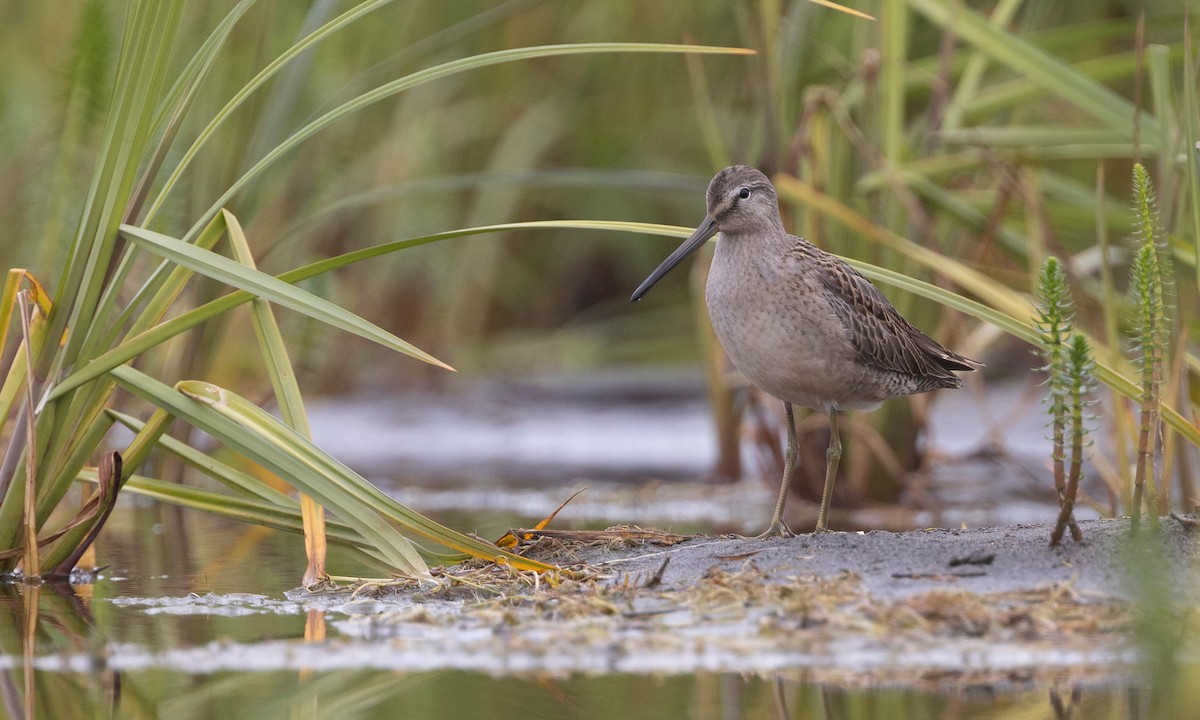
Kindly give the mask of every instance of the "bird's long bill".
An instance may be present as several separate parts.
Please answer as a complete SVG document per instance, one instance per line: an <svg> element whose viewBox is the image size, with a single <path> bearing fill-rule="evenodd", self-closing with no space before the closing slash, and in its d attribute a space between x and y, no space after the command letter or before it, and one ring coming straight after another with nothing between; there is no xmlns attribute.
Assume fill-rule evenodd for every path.
<svg viewBox="0 0 1200 720"><path fill-rule="evenodd" d="M716 222L712 217L706 217L699 227L641 283L631 297L631 301L638 301L655 284L672 269L719 231Z"/></svg>

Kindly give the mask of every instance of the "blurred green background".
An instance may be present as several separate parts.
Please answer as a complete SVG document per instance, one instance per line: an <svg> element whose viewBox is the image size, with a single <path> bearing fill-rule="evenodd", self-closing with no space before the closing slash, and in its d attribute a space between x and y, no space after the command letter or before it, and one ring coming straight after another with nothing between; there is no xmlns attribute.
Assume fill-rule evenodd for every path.
<svg viewBox="0 0 1200 720"><path fill-rule="evenodd" d="M399 238L478 224L548 218L599 218L691 223L703 213L702 193L711 169L685 59L679 56L610 55L542 60L480 70L417 89L337 123L301 147L229 207L244 222L263 269L277 272L319 257ZM628 291L666 249L667 241L595 233L545 231L453 241L383 259L324 278L317 290L467 371L550 369L612 363L642 356L688 335L678 322L639 321L627 304ZM392 3L321 44L230 119L183 178L186 188L157 229L177 235L239 173L306 121L361 92L405 73L461 56L521 45L617 39L677 42L689 37L710 44L740 44L744 39L721 4L516 2ZM64 133L97 136L111 79L106 71L119 42L119 7L105 2L70 7L6 2L0 133L0 214L8 231L0 252L0 265L29 267L51 283L90 174L89 147L81 143L68 159L59 156ZM254 73L300 36L349 5L345 3L258 3L236 27L180 136L194 134ZM383 350L323 331L302 357L318 388L342 389L363 375L392 382L424 370ZM761 146L754 115L754 70L744 57L703 60L724 126ZM227 9L224 4L192 4L183 22L183 40L202 37ZM829 12L800 5L809 22ZM219 364L237 364L237 354L219 353ZM530 337L547 341L528 345L516 340ZM179 62L194 48L182 46Z"/></svg>
<svg viewBox="0 0 1200 720"><path fill-rule="evenodd" d="M857 2L884 22L864 20L807 2L510 2L392 3L317 46L234 115L183 177L184 187L156 228L177 235L237 174L303 123L356 93L408 72L449 59L513 46L602 40L687 42L755 48L758 56L586 55L485 68L417 89L332 125L279 164L232 203L266 269L279 271L321 256L411 235L501 221L568 218L625 219L688 226L701 218L705 182L718 167L737 161L797 174L894 231L937 246L1025 290L1028 264L1018 243L1037 225L1053 249L1077 253L1096 242L1091 188L1098 163L1107 162L1113 234L1128 234L1125 192L1134 139L1039 87L1038 80L987 58L966 39L929 22L927 3L965 14L1005 13L1014 35L1046 48L1053 58L1133 100L1136 12L1147 11L1146 43L1165 43L1175 58L1181 51L1183 2L999 3ZM627 294L669 248L670 241L592 232L541 231L459 240L396 255L323 278L316 289L468 372L533 372L694 357L698 348L682 282L664 284L651 303L630 309ZM28 267L52 283L86 186L120 38L121 4L5 2L0 83L0 265ZM189 137L252 75L298 37L346 7L346 3L259 3L239 22L179 135ZM287 330L297 340L308 389L339 390L368 379L391 383L423 378L427 370L358 339L309 334L299 321ZM792 205L791 226L832 248L887 261L862 241ZM177 61L182 64L229 4L197 2L186 7ZM970 131L1046 126L1074 130L1054 143L1049 135L979 147ZM219 352L213 363L236 372L237 352ZM1152 142L1143 126L1142 153L1153 155ZM1150 87L1143 81L1141 103L1150 105Z"/></svg>
<svg viewBox="0 0 1200 720"><path fill-rule="evenodd" d="M608 40L699 43L755 48L757 57L579 56L488 68L423 87L335 124L301 147L230 206L245 224L266 269L281 270L319 256L410 235L485 223L549 218L606 218L688 225L703 214L702 190L713 171L730 162L748 162L769 170L803 171L805 153L848 190L835 196L843 202L896 206L892 183L917 194L901 212L939 227L965 224L921 196L915 181L884 177L874 191L853 184L867 172L956 159L934 131L1053 124L1079 131L1061 140L1077 146L1105 129L1099 122L994 61L975 76L980 87L951 113L946 106L962 93L961 74L977 52L903 3L857 3L891 23L864 20L807 2L511 2L393 3L322 43L232 117L186 175L173 217L190 217L233 177L307 120L350 96L407 72L453 58L519 45ZM652 267L670 243L592 233L545 231L455 241L338 273L322 291L463 369L554 369L685 354L692 315L658 297L654 309L627 307L627 291ZM64 137L95 137L103 117L119 35L120 5L6 2L0 50L0 211L7 241L0 245L0 265L31 267L49 281L91 169L86 142L63 158ZM1180 49L1183 2L1113 3L1002 3L1016 32L1128 97L1132 92L1135 13L1147 11L1147 40ZM292 41L342 9L345 3L260 3L238 25L180 135L196 131L244 82ZM971 167L919 177L985 216L999 193L1031 172L1088 188L1097 160L1130 153L1098 136L1089 156L1042 159L1046 139L1029 138L1029 154L1002 147ZM328 337L308 360L323 387L337 387L372 369L391 380L415 371L364 342L352 354ZM1094 243L1094 217L1083 208L1044 229L1068 250ZM189 5L182 39L200 38L227 11L224 3ZM1053 210L1063 201L1034 176L1028 183L1047 196L1030 198L1007 190L1013 205ZM905 67L888 66L895 8L905 15ZM994 11L997 3L936 3L968 14ZM1127 169L1110 178L1119 216ZM813 124L835 122L841 139L827 141ZM938 233L953 249L973 228ZM900 73L901 98L891 97L889 73ZM1007 219L1020 234L1029 217L1013 212ZM168 215L161 230L181 232ZM661 290L683 300L678 284ZM180 63L194 48L179 44Z"/></svg>
<svg viewBox="0 0 1200 720"><path fill-rule="evenodd" d="M330 124L235 195L227 207L242 221L260 267L272 274L349 250L427 233L508 221L569 219L624 220L691 226L703 216L703 188L714 171L733 162L753 163L777 178L788 226L827 249L953 289L1025 322L1023 299L1047 254L1062 256L1079 304L1079 324L1097 338L1097 356L1128 372L1124 280L1134 236L1128 177L1135 159L1150 166L1169 249L1175 257L1174 306L1188 310L1196 305L1197 184L1193 149L1197 116L1185 3L868 0L856 4L876 21L808 2L562 2L511 0L504 2L387 2L304 53L235 112L191 163L149 228L179 238L227 187L298 128L344 101L408 73L454 59L512 47L594 41L679 42L752 48L757 55L584 54L495 65L422 85ZM304 287L347 307L473 376L522 375L649 365L706 366L712 387L720 387L723 367L693 293L680 277L663 284L649 301L630 307L627 294L674 244L648 235L576 230L533 230L452 240L393 254L308 281ZM0 80L0 267L27 267L53 290L84 202L112 84L125 7L103 1L63 5L5 2ZM167 172L209 119L266 63L351 4L258 2L237 22L164 159ZM451 376L284 311L284 331L306 393L454 384ZM262 400L266 386L246 313L228 313L138 362L164 381L201 377ZM885 288L902 312L934 337L1003 371L1035 366L1025 347L937 302ZM1188 416L1196 397L1195 316L1184 311L1175 320L1165 398ZM167 85L233 3L192 3L183 8ZM912 447L909 405L896 402L879 415L891 433L894 447ZM184 306L216 296L218 284L200 279L190 284ZM1128 439L1131 422L1116 418L1117 436ZM713 394L718 415L729 418L728 402Z"/></svg>

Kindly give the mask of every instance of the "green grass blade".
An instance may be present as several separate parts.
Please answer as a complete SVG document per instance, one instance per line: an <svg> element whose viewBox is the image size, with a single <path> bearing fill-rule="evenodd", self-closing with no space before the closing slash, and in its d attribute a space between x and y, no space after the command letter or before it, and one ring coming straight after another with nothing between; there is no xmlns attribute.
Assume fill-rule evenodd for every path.
<svg viewBox="0 0 1200 720"><path fill-rule="evenodd" d="M880 106L879 134L884 159L890 166L897 166L903 161L910 148L905 136L905 109L908 42L909 14L904 6L904 0L884 0L880 3L883 22L878 24L882 35L880 42L882 59L879 84Z"/></svg>
<svg viewBox="0 0 1200 720"><path fill-rule="evenodd" d="M168 435L163 435L158 438L156 446L175 456L188 465L244 496L250 497L285 508L299 508L298 502L290 496L263 483L260 479L216 459ZM132 416L111 409L107 412L116 420L136 433L140 433L147 424Z"/></svg>
<svg viewBox="0 0 1200 720"><path fill-rule="evenodd" d="M128 366L122 366L111 371L119 384L130 392L213 436L228 447L267 468L313 496L359 533L378 550L397 571L416 577L425 577L429 571L410 541L395 530L370 503L338 484L338 480L322 475L317 467L297 451L293 443L281 442L277 433L265 437L253 432L207 403L199 402Z"/></svg>
<svg viewBox="0 0 1200 720"><path fill-rule="evenodd" d="M263 360L266 366L276 400L285 423L311 441L311 430L298 384L295 371L285 342L269 303L261 298L255 298L251 303L252 320ZM237 218L227 211L221 211L229 232L230 244L235 260L251 269L257 269L246 238Z"/></svg>
<svg viewBox="0 0 1200 720"><path fill-rule="evenodd" d="M232 199L234 195L282 157L313 135L340 119L411 88L439 79L489 66L518 61L569 55L606 53L691 53L714 54L753 54L752 49L653 43L577 43L573 44L547 45L507 49L458 59L425 69L390 82L357 97L324 114L298 130L269 152L228 188L199 219L196 226L183 237L187 239Z"/></svg>
<svg viewBox="0 0 1200 720"><path fill-rule="evenodd" d="M885 228L880 227L852 209L816 189L809 184L789 176L775 177L775 185L781 197L792 199L833 218L853 231L903 255L930 269L937 271L960 286L1010 315L1024 316L1028 303L1022 296L998 281L961 263L911 241Z"/></svg>
<svg viewBox="0 0 1200 720"><path fill-rule="evenodd" d="M140 333L161 320L169 308L173 306L193 274L192 270L164 260L138 290L119 319L118 326L123 326L126 322L131 321L129 335ZM218 214L204 229L194 243L197 248L208 250L214 249L227 230L224 215ZM153 292L145 307L133 318L133 314L140 305L139 299ZM165 278L157 281L167 269L172 268Z"/></svg>
<svg viewBox="0 0 1200 720"><path fill-rule="evenodd" d="M135 433L134 439L127 445L122 457L125 474L132 474L145 460L160 441L175 418L169 412L157 407L147 422L136 421L131 417L110 409L106 409L107 417L113 421L119 421Z"/></svg>
<svg viewBox="0 0 1200 720"><path fill-rule="evenodd" d="M972 53L965 69L956 84L953 95L947 107L944 122L945 128L956 128L961 125L965 107L978 89L988 62L987 56L981 53ZM999 0L987 21L992 25L1002 30L1006 29L1024 0Z"/></svg>
<svg viewBox="0 0 1200 720"><path fill-rule="evenodd" d="M282 507L266 501L250 498L237 497L140 475L129 476L123 490L145 497L190 509L202 511L241 522L297 533L301 533L301 521L298 507L292 508ZM332 521L328 524L330 540L343 546L361 549L370 549L370 545L351 528L343 523ZM86 469L79 474L80 481L95 482L95 470Z"/></svg>
<svg viewBox="0 0 1200 720"><path fill-rule="evenodd" d="M151 123L152 128L162 128L156 146L142 171L124 216L124 222L135 222L189 109L217 59L220 51L237 21L247 12L256 0L241 0L217 25L176 78L175 83L164 95Z"/></svg>
<svg viewBox="0 0 1200 720"><path fill-rule="evenodd" d="M111 259L116 247L117 230L132 190L139 164L152 136L151 117L154 109L151 100L162 82L181 12L182 2L163 2L135 3L149 6L143 26L131 28L135 44L119 67L128 66L120 75L114 106L110 111L111 141L98 166L95 194L89 197L72 253L78 291L58 289L73 295L72 303L56 305L63 312L51 315L50 337L61 337L65 328L85 328L96 322L95 312L105 285ZM54 362L58 367L74 365L77 361L91 359L80 354L86 333L67 333L65 347L54 355ZM44 359L38 367L40 377L50 376L46 369L50 363Z"/></svg>
<svg viewBox="0 0 1200 720"><path fill-rule="evenodd" d="M88 336L84 344L84 351L87 356L94 357L90 349L111 348L121 330L128 326L127 337L140 333L159 321L175 302L194 273L189 269L163 260L134 294L127 306L108 327L101 323L86 329ZM126 286L126 280L139 250L138 246L129 244L110 283L101 299L101 308L112 308ZM218 214L204 229L194 243L199 248L210 250L215 247L225 232L224 216ZM150 297L147 305L139 312L143 298Z"/></svg>
<svg viewBox="0 0 1200 720"><path fill-rule="evenodd" d="M151 251L186 268L272 301L313 318L433 365L453 370L450 366L368 321L326 300L269 275L247 267L216 253L159 233L123 224L121 231L123 236Z"/></svg>
<svg viewBox="0 0 1200 720"><path fill-rule="evenodd" d="M318 261L281 274L276 279L286 283L295 283L345 266L416 246L455 238L514 230L543 229L569 229L618 232L683 237L688 235L688 230L675 226L617 221L565 220L508 223L461 229L390 242ZM254 295L245 291L235 291L130 337L115 347L99 356L61 381L48 395L52 401L91 381L176 336L253 299Z"/></svg>
<svg viewBox="0 0 1200 720"><path fill-rule="evenodd" d="M283 337L269 303L261 298L256 298L251 303L252 321L262 357L266 366L276 400L285 424L307 440L312 441L311 429L292 363ZM309 497L302 494L300 498L304 528L305 547L308 565L301 582L306 588L329 579L325 568L327 541L325 530L325 511ZM252 270L257 268L242 228L236 217L226 210L222 210L228 232L231 249L236 260Z"/></svg>
<svg viewBox="0 0 1200 720"><path fill-rule="evenodd" d="M455 531L431 520L399 503L271 415L238 395L210 383L195 381L184 381L178 384L180 392L238 424L250 435L274 446L303 463L324 480L326 484L305 483L305 478L294 478L296 486L333 510L335 508L323 499L336 491L370 507L411 532L453 549L491 560L502 559L521 569L551 570L550 566L508 553L495 546Z"/></svg>
<svg viewBox="0 0 1200 720"><path fill-rule="evenodd" d="M10 416L23 389L27 370L24 339L16 347L16 353L6 371L4 382L0 387L0 428L4 427L9 420Z"/></svg>
<svg viewBox="0 0 1200 720"><path fill-rule="evenodd" d="M210 72L233 28L257 0L240 0L216 25L180 72L171 87L164 95L155 113L154 127L162 127L170 115L178 113L178 108L189 106L188 96L194 95Z"/></svg>
<svg viewBox="0 0 1200 720"><path fill-rule="evenodd" d="M183 154L147 212L145 224L149 224L157 215L167 197L196 155L220 126L256 91L298 56L347 25L394 0L372 0L355 6L328 22L293 45L265 67L233 96L197 136L190 147Z"/></svg>
<svg viewBox="0 0 1200 720"><path fill-rule="evenodd" d="M1020 125L1016 126L985 126L938 132L939 141L953 145L968 145L991 149L1006 148L1028 149L1035 150L1047 147L1063 145L1127 145L1131 147L1130 136L1122 131L1102 128L1083 128L1061 125Z"/></svg>

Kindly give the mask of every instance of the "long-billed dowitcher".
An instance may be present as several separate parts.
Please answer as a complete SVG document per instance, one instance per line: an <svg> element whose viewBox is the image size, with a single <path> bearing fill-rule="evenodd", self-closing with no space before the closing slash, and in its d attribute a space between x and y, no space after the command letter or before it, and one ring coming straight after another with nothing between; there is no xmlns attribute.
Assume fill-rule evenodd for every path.
<svg viewBox="0 0 1200 720"><path fill-rule="evenodd" d="M753 384L784 402L788 440L782 484L770 525L761 537L793 535L782 519L790 478L798 453L792 405L828 411L830 435L822 500L815 531L824 533L841 449L837 414L844 410L871 410L887 399L939 389L963 386L954 371L971 371L982 364L948 350L909 323L874 285L842 260L785 231L780 215L776 191L768 178L755 168L738 164L718 172L707 188L707 216L698 228L637 289L630 300L639 300L656 282L712 236L720 232L706 286L706 302L716 335L735 367Z"/></svg>

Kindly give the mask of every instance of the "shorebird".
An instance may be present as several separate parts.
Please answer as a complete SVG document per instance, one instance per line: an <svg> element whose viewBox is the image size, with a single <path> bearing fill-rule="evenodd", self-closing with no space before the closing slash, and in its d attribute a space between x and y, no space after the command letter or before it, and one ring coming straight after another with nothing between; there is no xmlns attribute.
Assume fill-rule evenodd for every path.
<svg viewBox="0 0 1200 720"><path fill-rule="evenodd" d="M752 383L784 403L788 441L782 483L770 525L760 537L793 535L782 518L790 481L798 452L792 405L827 411L830 431L823 494L815 531L824 533L841 451L837 414L846 410L872 410L887 399L944 388L961 388L962 382L954 371L973 371L982 364L950 351L910 324L871 282L839 258L784 230L776 191L767 176L753 167L738 165L719 171L707 188L707 214L703 222L634 292L630 301L637 301L661 278L714 235L720 233L706 285L706 303L715 333L734 366Z"/></svg>

